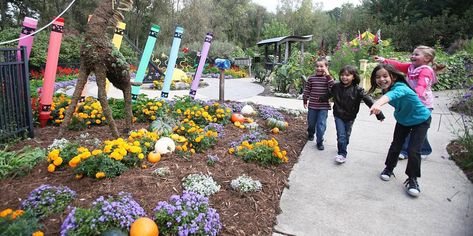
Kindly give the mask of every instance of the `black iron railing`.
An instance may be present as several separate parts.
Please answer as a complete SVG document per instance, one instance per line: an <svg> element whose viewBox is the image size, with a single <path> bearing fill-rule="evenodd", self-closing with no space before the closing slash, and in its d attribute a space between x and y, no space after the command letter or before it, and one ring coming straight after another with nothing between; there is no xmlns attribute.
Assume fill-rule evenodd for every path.
<svg viewBox="0 0 473 236"><path fill-rule="evenodd" d="M28 60L26 60L26 50L25 46L20 48L6 48L0 49L0 143L5 143L14 138L27 136L32 137L34 136L33 128L31 102L29 85Z"/></svg>

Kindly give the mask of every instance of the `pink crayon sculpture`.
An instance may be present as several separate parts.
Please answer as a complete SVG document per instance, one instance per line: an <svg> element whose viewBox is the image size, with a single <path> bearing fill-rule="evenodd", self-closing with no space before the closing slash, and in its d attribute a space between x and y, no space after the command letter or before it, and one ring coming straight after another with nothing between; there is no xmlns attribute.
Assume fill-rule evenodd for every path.
<svg viewBox="0 0 473 236"><path fill-rule="evenodd" d="M41 94L40 103L40 112L39 117L40 123L40 127L45 127L49 118L51 111L51 107L53 94L58 61L59 53L61 45L62 35L64 28L64 18L57 18L53 24L48 47L48 51L44 76L44 81Z"/></svg>
<svg viewBox="0 0 473 236"><path fill-rule="evenodd" d="M27 53L26 55L29 60L29 58L34 38L34 35L33 35L26 37L25 36L29 35L35 32L37 27L37 20L32 18L26 17L25 16L23 23L22 30L20 36L21 39L19 40L18 47L19 48L22 46L26 46ZM21 54L19 51L17 55L19 62L21 59Z"/></svg>
<svg viewBox="0 0 473 236"><path fill-rule="evenodd" d="M195 97L199 84L200 80L203 70L207 56L213 36L213 33L209 32L206 36L204 40L204 43L202 49L201 55L197 69L194 76L194 79L191 86L190 93L189 93L192 98L196 98Z"/></svg>

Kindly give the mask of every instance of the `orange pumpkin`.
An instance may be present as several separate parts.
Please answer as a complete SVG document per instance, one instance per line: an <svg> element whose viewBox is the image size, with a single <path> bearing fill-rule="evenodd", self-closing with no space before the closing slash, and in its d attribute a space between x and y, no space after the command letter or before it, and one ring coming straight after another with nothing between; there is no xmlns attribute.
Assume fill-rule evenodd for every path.
<svg viewBox="0 0 473 236"><path fill-rule="evenodd" d="M141 217L139 218L133 222L130 228L130 236L158 236L159 232L158 227L154 221L149 218L145 217Z"/></svg>
<svg viewBox="0 0 473 236"><path fill-rule="evenodd" d="M154 152L150 152L147 157L147 160L152 163L156 163L160 161L161 157L160 153L158 152L152 151Z"/></svg>
<svg viewBox="0 0 473 236"><path fill-rule="evenodd" d="M245 117L241 114L237 113L233 113L231 117L231 120L233 123L237 121L241 123L244 123L245 121Z"/></svg>

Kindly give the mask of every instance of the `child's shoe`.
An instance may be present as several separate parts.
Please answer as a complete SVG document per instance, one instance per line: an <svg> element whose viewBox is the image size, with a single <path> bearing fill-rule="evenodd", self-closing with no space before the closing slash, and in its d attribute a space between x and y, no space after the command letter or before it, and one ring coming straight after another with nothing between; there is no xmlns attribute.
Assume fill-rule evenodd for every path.
<svg viewBox="0 0 473 236"><path fill-rule="evenodd" d="M414 177L412 178L408 178L404 183L406 187L406 190L409 195L413 197L418 197L420 194L420 190L419 185L416 178Z"/></svg>
<svg viewBox="0 0 473 236"><path fill-rule="evenodd" d="M345 163L346 159L344 156L340 155L336 155L335 158L335 162L339 164L341 164Z"/></svg>
<svg viewBox="0 0 473 236"><path fill-rule="evenodd" d="M314 140L314 136L308 136L308 141L313 141Z"/></svg>
<svg viewBox="0 0 473 236"><path fill-rule="evenodd" d="M323 143L317 143L317 149L320 150L324 150L324 146Z"/></svg>
<svg viewBox="0 0 473 236"><path fill-rule="evenodd" d="M401 160L407 159L407 155L405 155L401 153L401 155L400 153L398 159Z"/></svg>
<svg viewBox="0 0 473 236"><path fill-rule="evenodd" d="M386 168L380 173L380 178L385 181L389 181L391 176L395 176L394 173Z"/></svg>

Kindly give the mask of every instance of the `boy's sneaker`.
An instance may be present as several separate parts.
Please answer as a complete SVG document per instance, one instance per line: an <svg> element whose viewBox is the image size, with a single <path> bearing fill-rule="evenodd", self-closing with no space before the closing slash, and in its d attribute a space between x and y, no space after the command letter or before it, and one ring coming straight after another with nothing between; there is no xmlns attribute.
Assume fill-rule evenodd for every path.
<svg viewBox="0 0 473 236"><path fill-rule="evenodd" d="M403 154L399 154L399 155L398 159L401 160L407 159L408 157L408 156Z"/></svg>
<svg viewBox="0 0 473 236"><path fill-rule="evenodd" d="M391 176L395 176L394 173L386 168L380 173L380 178L385 181L389 181Z"/></svg>
<svg viewBox="0 0 473 236"><path fill-rule="evenodd" d="M427 155L421 155L421 159L424 160L429 156Z"/></svg>
<svg viewBox="0 0 473 236"><path fill-rule="evenodd" d="M419 185L416 178L415 177L413 178L408 178L404 183L406 187L406 190L409 195L414 197L418 197L420 194L420 190Z"/></svg>
<svg viewBox="0 0 473 236"><path fill-rule="evenodd" d="M317 144L317 149L320 150L324 150L324 146L321 142L320 144Z"/></svg>
<svg viewBox="0 0 473 236"><path fill-rule="evenodd" d="M309 136L308 139L308 141L313 141L314 139L314 137L313 136Z"/></svg>
<svg viewBox="0 0 473 236"><path fill-rule="evenodd" d="M341 164L345 163L346 159L344 156L340 155L336 155L335 158L335 162L338 162L336 163Z"/></svg>

